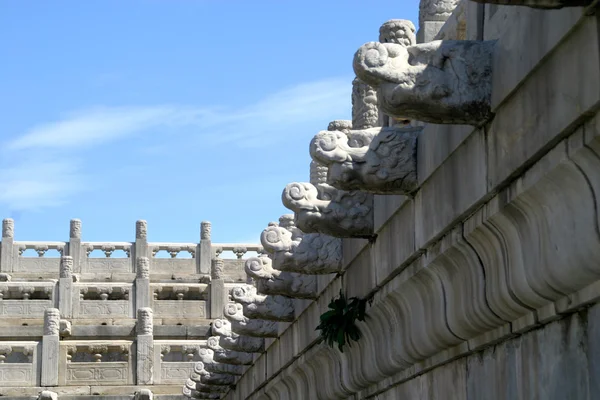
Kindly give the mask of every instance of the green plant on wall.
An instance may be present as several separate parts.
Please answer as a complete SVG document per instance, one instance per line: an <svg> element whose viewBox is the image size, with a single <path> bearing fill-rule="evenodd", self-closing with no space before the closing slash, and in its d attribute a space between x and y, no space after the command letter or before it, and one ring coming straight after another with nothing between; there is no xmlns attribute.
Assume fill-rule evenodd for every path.
<svg viewBox="0 0 600 400"><path fill-rule="evenodd" d="M337 299L333 299L328 306L330 310L324 313L320 317L320 323L315 330L321 330L321 339L332 348L336 342L339 349L343 354L343 349L346 344L351 347L351 341L357 341L361 338L361 334L360 330L356 324L356 321L364 321L366 317L366 305L373 300L369 298L362 299L355 297L347 299L340 289L340 294Z"/></svg>

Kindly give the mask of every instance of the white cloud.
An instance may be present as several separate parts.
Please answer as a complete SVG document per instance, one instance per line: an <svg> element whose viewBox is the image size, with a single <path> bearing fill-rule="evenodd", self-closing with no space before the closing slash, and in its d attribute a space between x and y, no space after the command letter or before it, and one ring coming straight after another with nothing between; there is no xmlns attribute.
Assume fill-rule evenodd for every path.
<svg viewBox="0 0 600 400"><path fill-rule="evenodd" d="M179 135L187 143L200 141L204 145L229 143L244 147L257 147L286 137L290 127L347 115L350 110L351 76L302 84L271 94L258 102L238 109L210 108L170 105L117 107L101 107L73 112L58 120L38 125L3 144L0 156L0 203L12 210L27 210L59 205L66 201L74 194L85 189L85 164L75 162L73 154L85 157L85 152L136 135L144 135L140 150L155 154L161 152L157 134L164 136L174 134Z"/></svg>
<svg viewBox="0 0 600 400"><path fill-rule="evenodd" d="M76 170L77 165L74 161L40 160L29 159L20 161L11 167L0 168L0 203L4 204L12 211L38 210L45 207L62 205L70 196L82 190L84 179Z"/></svg>

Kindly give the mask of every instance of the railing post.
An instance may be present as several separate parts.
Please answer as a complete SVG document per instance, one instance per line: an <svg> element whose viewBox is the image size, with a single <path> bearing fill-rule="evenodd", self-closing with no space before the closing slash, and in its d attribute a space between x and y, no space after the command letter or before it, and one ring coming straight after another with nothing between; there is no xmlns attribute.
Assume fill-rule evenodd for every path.
<svg viewBox="0 0 600 400"><path fill-rule="evenodd" d="M72 275L74 266L74 259L70 256L62 256L60 263L60 271L58 289L58 307L60 311L60 315L64 318L72 318L73 314L72 306L73 300L73 279Z"/></svg>
<svg viewBox="0 0 600 400"><path fill-rule="evenodd" d="M148 250L147 233L147 221L143 220L137 220L136 223L136 232L135 247L133 252L134 253L130 255L133 260L132 262L135 269L137 266L137 261L136 261L138 257L150 257Z"/></svg>
<svg viewBox="0 0 600 400"><path fill-rule="evenodd" d="M72 219L70 222L70 229L68 251L67 255L72 256L72 272L81 273L81 263L81 233L82 225L81 220L77 219Z"/></svg>
<svg viewBox="0 0 600 400"><path fill-rule="evenodd" d="M0 266L0 272L13 272L15 258L13 253L14 253L14 219L4 219L2 222L2 238L1 243Z"/></svg>
<svg viewBox="0 0 600 400"><path fill-rule="evenodd" d="M45 310L42 343L42 353L41 357L42 361L41 370L41 386L47 387L52 386L58 386L59 356L59 341L60 319L60 311L55 308L50 308Z"/></svg>
<svg viewBox="0 0 600 400"><path fill-rule="evenodd" d="M226 296L223 276L224 266L224 260L220 258L215 258L212 262L210 289L210 296L209 300L210 306L210 318L213 319L222 318L224 306L226 302Z"/></svg>
<svg viewBox="0 0 600 400"><path fill-rule="evenodd" d="M137 375L137 385L153 385L154 359L153 326L153 312L151 308L139 308L137 311L137 324L136 328L137 334Z"/></svg>
<svg viewBox="0 0 600 400"><path fill-rule="evenodd" d="M136 257L136 268L135 291L135 306L136 310L143 308L152 307L152 295L150 289L150 280L149 259L146 257Z"/></svg>
<svg viewBox="0 0 600 400"><path fill-rule="evenodd" d="M211 238L211 223L207 221L203 221L201 224L201 237L199 245L199 248L196 253L197 255L197 274L207 274L211 273L211 261L212 257Z"/></svg>

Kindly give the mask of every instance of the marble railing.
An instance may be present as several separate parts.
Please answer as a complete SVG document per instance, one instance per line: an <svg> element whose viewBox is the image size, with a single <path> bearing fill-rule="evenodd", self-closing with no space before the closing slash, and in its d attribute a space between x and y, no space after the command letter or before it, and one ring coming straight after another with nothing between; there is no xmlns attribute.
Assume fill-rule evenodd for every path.
<svg viewBox="0 0 600 400"><path fill-rule="evenodd" d="M37 366L38 352L38 347L36 342L22 342L13 341L9 342L0 342L0 386L13 386L32 387L39 385L39 379Z"/></svg>
<svg viewBox="0 0 600 400"><path fill-rule="evenodd" d="M16 241L14 233L14 221L6 218L3 222L3 233L1 245L0 273L16 274L24 277L31 276L47 278L58 277L60 269L60 257L66 255L73 257L72 273L93 279L112 280L115 275L126 276L137 272L136 257L148 257L150 264L150 275L167 279L172 275L198 275L208 277L211 271L211 260L216 257L224 258L225 279L244 282L245 278L241 261L263 251L259 244L231 243L211 243L210 234L210 223L202 222L201 242L195 243L147 242L147 223L143 221L136 221L136 240L131 242L85 242L81 240L81 221L72 219L69 242L48 241Z"/></svg>

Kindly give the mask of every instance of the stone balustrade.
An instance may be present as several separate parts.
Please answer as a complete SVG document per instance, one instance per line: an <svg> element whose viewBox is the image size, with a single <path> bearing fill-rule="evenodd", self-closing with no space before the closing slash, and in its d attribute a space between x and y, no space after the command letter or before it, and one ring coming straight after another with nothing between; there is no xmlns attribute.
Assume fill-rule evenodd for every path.
<svg viewBox="0 0 600 400"><path fill-rule="evenodd" d="M214 372L211 379L204 378L204 384L227 381L214 374L231 373L241 375L240 367L220 364L206 353L212 352L207 345L211 321L222 316L230 288L248 281L244 268L245 259L263 251L260 244L211 244L210 223L201 223L201 238L199 243L174 243L148 242L148 225L144 220L136 223L135 242L82 242L82 225L80 220L71 220L69 240L64 242L36 242L15 240L15 223L7 218L3 223L3 235L0 244L0 388L1 396L31 395L51 399L61 396L50 390L40 391L40 387L59 387L58 393L79 394L83 387L94 387L97 393L110 393L111 387L124 387L140 399L149 395L138 385L157 386L162 394L181 395L181 384L193 373L196 362L208 362L207 369Z"/></svg>

